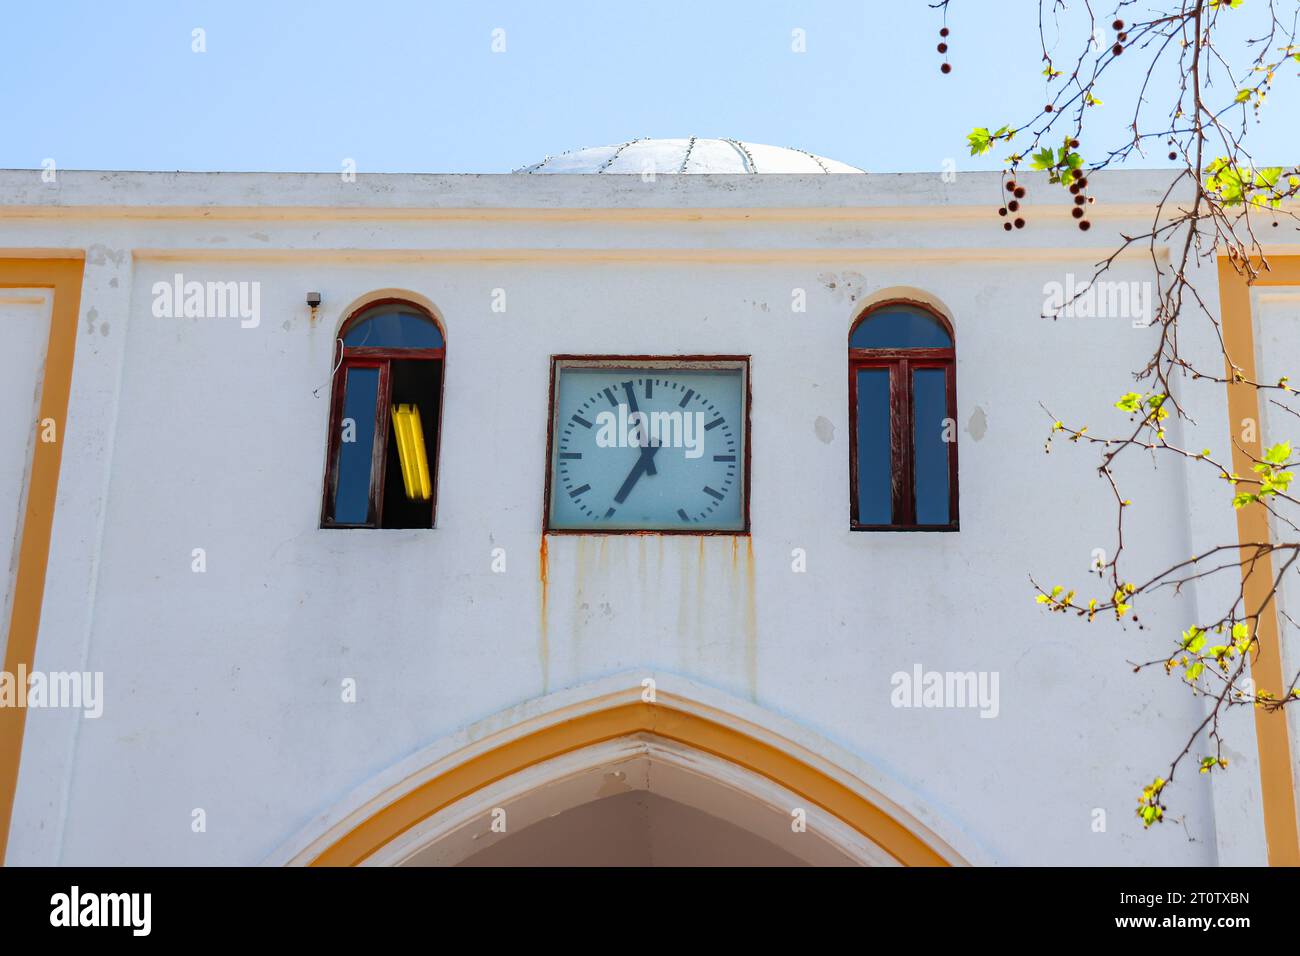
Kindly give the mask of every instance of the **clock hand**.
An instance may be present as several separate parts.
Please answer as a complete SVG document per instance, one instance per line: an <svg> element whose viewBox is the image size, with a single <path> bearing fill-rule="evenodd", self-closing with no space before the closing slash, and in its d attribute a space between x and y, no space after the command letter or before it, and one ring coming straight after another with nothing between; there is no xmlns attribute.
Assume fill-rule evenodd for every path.
<svg viewBox="0 0 1300 956"><path fill-rule="evenodd" d="M635 414L639 412L632 381L624 382L624 387L630 412ZM653 458L652 458L646 467L646 473L653 476L657 473ZM644 418L640 420L638 428L639 436L645 436L645 427ZM643 445L642 448L647 447Z"/></svg>
<svg viewBox="0 0 1300 956"><path fill-rule="evenodd" d="M638 460L614 497L614 501L620 505L624 502L643 473L649 470L654 456L659 449L660 445L650 445L642 448Z"/></svg>

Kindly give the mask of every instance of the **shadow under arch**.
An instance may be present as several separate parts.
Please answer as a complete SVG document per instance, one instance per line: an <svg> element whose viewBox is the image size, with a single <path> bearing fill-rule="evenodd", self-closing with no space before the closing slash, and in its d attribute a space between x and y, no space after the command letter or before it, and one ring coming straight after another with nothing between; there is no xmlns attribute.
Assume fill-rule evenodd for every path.
<svg viewBox="0 0 1300 956"><path fill-rule="evenodd" d="M559 758L612 741L653 739L705 754L775 784L829 816L902 865L938 866L967 865L962 855L921 820L837 760L838 748L768 712L696 685L668 675L653 678L651 694L640 678L598 682L618 689L589 696L593 688L573 688L502 713L426 749L372 781L281 849L269 862L313 866L361 865L431 818L495 784Z"/></svg>

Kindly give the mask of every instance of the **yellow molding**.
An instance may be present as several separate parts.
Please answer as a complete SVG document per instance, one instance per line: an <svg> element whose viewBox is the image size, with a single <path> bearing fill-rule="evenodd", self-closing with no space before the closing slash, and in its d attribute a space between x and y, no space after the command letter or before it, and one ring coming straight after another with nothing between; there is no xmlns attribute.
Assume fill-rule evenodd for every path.
<svg viewBox="0 0 1300 956"><path fill-rule="evenodd" d="M943 856L909 828L845 784L771 744L704 717L658 704L634 702L592 712L536 731L483 752L451 768L373 812L318 853L310 866L349 866L359 864L383 846L433 814L483 788L527 768L578 749L633 734L645 732L693 747L766 777L806 799L866 836L904 865L949 866Z"/></svg>
<svg viewBox="0 0 1300 956"><path fill-rule="evenodd" d="M540 247L496 247L423 249L253 248L132 248L134 262L180 262L386 263L535 262L552 264L610 262L705 264L763 264L786 263L861 265L867 263L966 262L1092 262L1094 256L1105 251L1102 247L953 247L827 248L805 247L773 248L694 247ZM1130 249L1116 256L1116 261L1133 260L1152 261L1150 249ZM1158 261L1167 261L1167 251L1157 250Z"/></svg>
<svg viewBox="0 0 1300 956"><path fill-rule="evenodd" d="M1247 379L1256 380L1254 332L1250 287L1225 256L1217 260L1224 344L1226 352L1229 439L1233 452L1233 470L1239 474L1249 474L1253 459L1262 455L1259 439L1250 443L1239 441L1238 425L1246 417L1261 422L1257 391L1248 384L1233 383L1232 364L1240 368ZM1254 710L1260 770L1261 798L1269 865L1300 866L1300 835L1297 830L1296 799L1287 721L1284 714ZM1259 656L1252 662L1252 674L1258 687L1280 694L1285 688L1282 666L1282 650L1275 599L1258 619ZM1273 579L1273 562L1268 555L1256 563L1253 576L1242 566L1243 586L1248 607L1260 607L1266 599ZM1300 286L1300 256L1274 256L1267 259L1271 269L1254 281L1255 286ZM1269 540L1268 516L1262 507L1246 507L1236 511L1239 545Z"/></svg>
<svg viewBox="0 0 1300 956"><path fill-rule="evenodd" d="M59 258L37 258L30 250L12 254L6 250L0 261L0 288L50 288L53 298L38 417L31 427L48 418L56 422L56 442L35 441L25 510L22 520L18 564L4 662L5 671L15 674L20 666L33 671L62 453L67 431L67 419L84 263L81 252L58 252ZM18 777L26 715L25 707L0 707L0 862L4 861Z"/></svg>

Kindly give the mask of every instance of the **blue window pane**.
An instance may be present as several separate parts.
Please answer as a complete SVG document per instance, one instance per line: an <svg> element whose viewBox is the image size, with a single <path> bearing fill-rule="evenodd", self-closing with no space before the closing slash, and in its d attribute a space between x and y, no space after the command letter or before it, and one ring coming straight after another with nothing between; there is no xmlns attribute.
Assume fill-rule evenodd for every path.
<svg viewBox="0 0 1300 956"><path fill-rule="evenodd" d="M366 313L348 329L343 338L345 347L426 348L443 348L444 342L438 326L427 316L403 304L391 304L377 307Z"/></svg>
<svg viewBox="0 0 1300 956"><path fill-rule="evenodd" d="M337 524L364 524L370 520L369 505L375 432L375 419L379 374L378 368L360 367L347 370L337 465L337 485L333 518Z"/></svg>
<svg viewBox="0 0 1300 956"><path fill-rule="evenodd" d="M905 306L891 306L872 313L853 329L850 340L850 348L952 348L952 340L946 329L934 316L923 310Z"/></svg>
<svg viewBox="0 0 1300 956"><path fill-rule="evenodd" d="M858 519L859 523L887 525L892 522L892 479L890 425L890 371L887 367L857 370L857 419L856 423Z"/></svg>
<svg viewBox="0 0 1300 956"><path fill-rule="evenodd" d="M914 462L916 522L925 525L945 525L950 522L949 505L949 443L944 440L946 432L952 431L955 439L955 429L944 428L947 417L946 374L944 369L919 368L913 371Z"/></svg>

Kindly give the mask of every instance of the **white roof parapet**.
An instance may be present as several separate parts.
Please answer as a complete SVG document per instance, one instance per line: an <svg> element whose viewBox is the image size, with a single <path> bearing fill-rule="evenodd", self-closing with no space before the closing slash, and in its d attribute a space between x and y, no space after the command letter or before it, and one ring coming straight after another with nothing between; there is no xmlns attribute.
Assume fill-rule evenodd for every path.
<svg viewBox="0 0 1300 956"><path fill-rule="evenodd" d="M428 216L451 210L533 210L553 213L560 210L823 210L828 215L875 218L906 214L945 216L961 211L994 219L1003 194L999 172L961 172L949 183L938 173L881 173L835 176L822 173L770 176L748 174L662 175L651 179L636 175L562 175L359 173L355 181L343 182L337 173L283 173L59 171L56 183L43 182L40 170L0 170L0 218L42 218L82 214L153 218L250 215L256 218L339 215ZM1123 170L1098 173L1089 191L1098 198L1097 215L1151 213L1175 174L1165 170ZM1048 184L1044 173L1020 174L1035 208L1069 207L1071 198L1063 189Z"/></svg>

